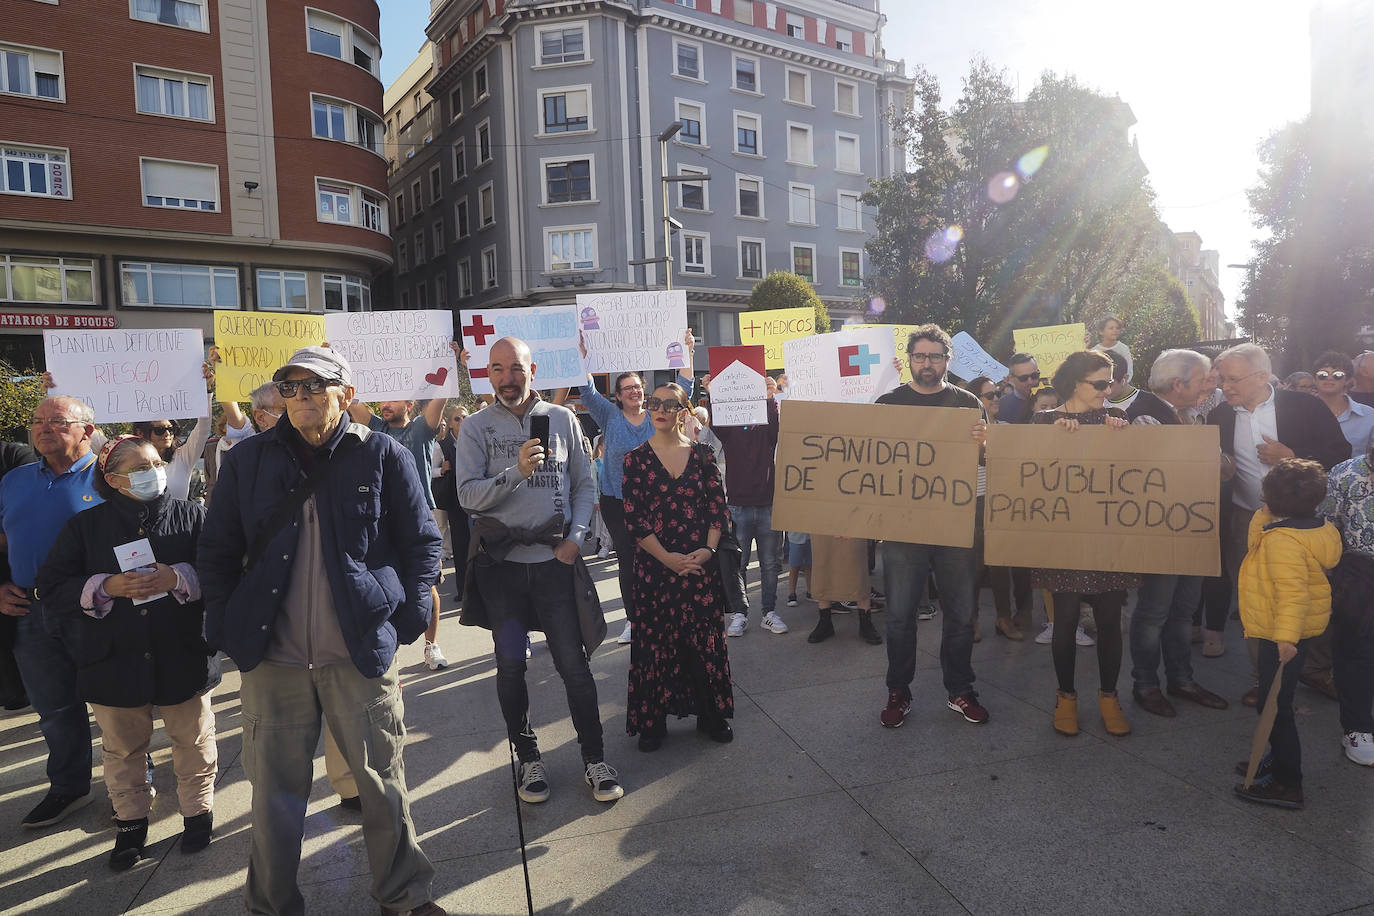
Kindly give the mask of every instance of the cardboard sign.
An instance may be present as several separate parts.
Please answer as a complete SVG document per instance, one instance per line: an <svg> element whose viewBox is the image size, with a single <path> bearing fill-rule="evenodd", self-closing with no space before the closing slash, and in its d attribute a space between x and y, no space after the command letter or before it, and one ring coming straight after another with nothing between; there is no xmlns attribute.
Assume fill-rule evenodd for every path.
<svg viewBox="0 0 1374 916"><path fill-rule="evenodd" d="M216 396L219 401L247 401L252 391L270 380L277 369L284 365L295 351L305 346L319 345L327 340L324 316L242 312L234 310L217 310L213 313L215 342L220 360L216 367Z"/></svg>
<svg viewBox="0 0 1374 916"><path fill-rule="evenodd" d="M44 330L45 366L58 384L48 393L78 398L92 407L97 422L132 422L142 420L209 417L210 405L202 370L204 355L202 333L198 328L100 331Z"/></svg>
<svg viewBox="0 0 1374 916"><path fill-rule="evenodd" d="M1087 349L1085 324L1079 323L1013 330L1014 344L1016 352L1027 352L1035 356L1043 379L1050 379L1069 354Z"/></svg>
<svg viewBox="0 0 1374 916"><path fill-rule="evenodd" d="M898 373L894 366L893 335L885 326L864 326L845 331L794 339L784 342L788 380L788 402L796 400L854 403L871 403L880 395L896 387L898 383Z"/></svg>
<svg viewBox="0 0 1374 916"><path fill-rule="evenodd" d="M577 307L571 304L516 308L463 310L460 314L460 327L464 348L469 351L468 370L474 394L494 394L487 372L490 347L502 337L516 337L529 345L536 368L535 388L545 389L580 386L587 383L578 344Z"/></svg>
<svg viewBox="0 0 1374 916"><path fill-rule="evenodd" d="M815 310L809 306L796 308L741 312L738 316L741 345L763 345L765 349L765 369L782 369L785 364L784 343L788 340L815 334Z"/></svg>
<svg viewBox="0 0 1374 916"><path fill-rule="evenodd" d="M978 410L955 408L924 408L896 405L843 405L789 401L781 413L772 524L779 530L971 548L974 534L978 449L969 432L981 416Z"/></svg>
<svg viewBox="0 0 1374 916"><path fill-rule="evenodd" d="M994 382L999 382L1009 375L1009 369L989 355L972 336L962 330L952 337L953 353L948 368L949 373L966 382L985 375Z"/></svg>
<svg viewBox="0 0 1374 916"><path fill-rule="evenodd" d="M910 382L912 378L909 363L905 356L907 343L910 335L920 325L902 324L881 324L847 323L841 326L841 331L850 331L859 329L882 328L889 330L893 338L894 354L898 357L901 367L896 384Z"/></svg>
<svg viewBox="0 0 1374 916"><path fill-rule="evenodd" d="M330 346L350 361L356 397L363 400L425 400L459 394L457 357L450 346L453 336L452 312L447 310L398 310L390 311L331 314L324 317Z"/></svg>
<svg viewBox="0 0 1374 916"><path fill-rule="evenodd" d="M767 423L765 369L765 346L753 346L709 347L711 426L744 426Z"/></svg>
<svg viewBox="0 0 1374 916"><path fill-rule="evenodd" d="M994 424L988 432L985 514L985 555L988 565L1212 576L1220 574L1219 531L1219 429L1214 426L1133 426L1122 429L1088 426L1071 433L1055 426Z"/></svg>
<svg viewBox="0 0 1374 916"><path fill-rule="evenodd" d="M587 353L584 363L587 373L604 373L658 369L678 369L690 376L692 372L684 337L688 328L685 290L655 290L651 291L595 294L578 294L577 299L578 321Z"/></svg>

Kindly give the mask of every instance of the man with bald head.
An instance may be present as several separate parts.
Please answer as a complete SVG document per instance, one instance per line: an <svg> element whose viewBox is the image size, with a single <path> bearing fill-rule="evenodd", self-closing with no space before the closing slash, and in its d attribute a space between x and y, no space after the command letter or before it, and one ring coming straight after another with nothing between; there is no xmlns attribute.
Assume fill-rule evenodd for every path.
<svg viewBox="0 0 1374 916"><path fill-rule="evenodd" d="M31 427L33 444L41 460L14 469L0 481L0 543L7 552L13 581L0 584L0 613L17 619L14 654L48 749L47 774L50 788L41 802L22 820L25 828L47 827L91 801L91 736L86 705L78 693L76 664L64 639L46 626L43 602L34 590L36 574L61 529L72 516L103 501L94 489L95 459L89 438L95 429L92 407L73 397L55 396L46 398L35 408Z"/></svg>
<svg viewBox="0 0 1374 916"><path fill-rule="evenodd" d="M455 475L459 500L474 522L462 621L491 629L497 665L497 693L509 737L519 758L518 796L527 803L545 802L551 793L530 719L526 675L525 637L529 630L542 630L553 662L565 685L570 713L580 746L585 780L597 801L610 802L624 795L615 770L605 763L597 691L587 660L605 634L605 624L583 626L578 605L596 597L579 554L590 526L595 490L581 426L570 409L543 401L532 386L537 368L524 341L507 337L491 346L487 368L496 399L489 407L469 417L461 426L455 450ZM535 434L535 426L547 424L547 449Z"/></svg>

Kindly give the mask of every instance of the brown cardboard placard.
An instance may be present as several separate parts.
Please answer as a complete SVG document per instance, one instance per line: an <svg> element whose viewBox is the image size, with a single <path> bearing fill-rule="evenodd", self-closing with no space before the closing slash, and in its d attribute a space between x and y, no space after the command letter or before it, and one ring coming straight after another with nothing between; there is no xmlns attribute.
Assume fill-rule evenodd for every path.
<svg viewBox="0 0 1374 916"><path fill-rule="evenodd" d="M776 530L965 547L973 546L978 449L969 432L981 416L978 410L962 408L925 408L897 405L838 404L788 400L781 407L772 520Z"/></svg>
<svg viewBox="0 0 1374 916"><path fill-rule="evenodd" d="M985 509L985 560L988 565L1212 576L1220 574L1219 519L1219 430L1213 426L1132 426L1122 429L1093 426L1070 432L1054 425L996 425L989 430L987 452L987 495Z"/></svg>

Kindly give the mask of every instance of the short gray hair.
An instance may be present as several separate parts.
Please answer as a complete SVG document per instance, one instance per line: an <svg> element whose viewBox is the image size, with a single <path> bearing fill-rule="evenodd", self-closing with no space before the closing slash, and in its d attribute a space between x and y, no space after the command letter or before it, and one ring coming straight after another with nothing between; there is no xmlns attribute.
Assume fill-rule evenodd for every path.
<svg viewBox="0 0 1374 916"><path fill-rule="evenodd" d="M1211 368L1211 360L1206 356L1193 350L1183 349L1169 349L1161 352L1152 365L1148 381L1149 390L1157 393L1170 391L1174 381L1187 382L1194 371L1199 368L1205 373Z"/></svg>
<svg viewBox="0 0 1374 916"><path fill-rule="evenodd" d="M271 409L278 405L284 405L284 401L277 389L275 382L269 381L255 388L250 394L250 410Z"/></svg>
<svg viewBox="0 0 1374 916"><path fill-rule="evenodd" d="M95 421L93 408L86 402L76 397L64 395L52 395L44 399L39 406L44 403L62 406L63 412L70 414L70 418L81 422L86 425L94 425Z"/></svg>
<svg viewBox="0 0 1374 916"><path fill-rule="evenodd" d="M1272 364L1269 356L1263 348L1253 343L1243 343L1225 350L1216 357L1215 363L1219 364L1229 359L1243 359L1253 371L1272 375Z"/></svg>

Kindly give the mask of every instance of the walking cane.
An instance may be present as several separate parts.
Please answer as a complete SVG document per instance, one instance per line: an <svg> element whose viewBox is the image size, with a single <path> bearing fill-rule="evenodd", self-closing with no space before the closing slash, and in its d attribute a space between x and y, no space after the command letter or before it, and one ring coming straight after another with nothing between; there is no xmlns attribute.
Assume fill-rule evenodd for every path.
<svg viewBox="0 0 1374 916"><path fill-rule="evenodd" d="M1270 737L1276 717L1278 696L1281 686L1283 674L1287 661L1281 661L1275 674L1264 704L1252 741L1251 751L1243 787L1249 789L1253 783L1260 761Z"/></svg>
<svg viewBox="0 0 1374 916"><path fill-rule="evenodd" d="M528 865L525 836L523 826L523 819L518 789L519 784L515 753L513 743L508 741L512 778L515 800L522 866L524 877L527 906L529 916L535 916L532 898L532 891Z"/></svg>

